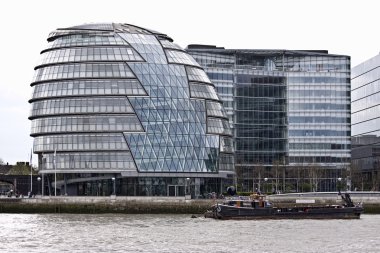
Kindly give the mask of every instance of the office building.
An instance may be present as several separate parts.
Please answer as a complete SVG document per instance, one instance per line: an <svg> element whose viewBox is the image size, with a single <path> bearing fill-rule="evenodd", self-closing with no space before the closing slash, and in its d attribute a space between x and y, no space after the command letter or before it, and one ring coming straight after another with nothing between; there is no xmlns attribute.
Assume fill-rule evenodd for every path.
<svg viewBox="0 0 380 253"><path fill-rule="evenodd" d="M335 190L337 186L337 178L343 177L350 163L350 57L330 54L324 50L260 50L226 49L222 47L199 45L189 45L187 50L204 69L216 87L228 115L230 125L233 130L235 151L235 162L238 181L244 191L249 191L259 189L267 191L322 191Z"/></svg>
<svg viewBox="0 0 380 253"><path fill-rule="evenodd" d="M380 101L380 54L352 68L352 85L351 89L352 113L352 170L354 177L355 188L363 190L380 190Z"/></svg>

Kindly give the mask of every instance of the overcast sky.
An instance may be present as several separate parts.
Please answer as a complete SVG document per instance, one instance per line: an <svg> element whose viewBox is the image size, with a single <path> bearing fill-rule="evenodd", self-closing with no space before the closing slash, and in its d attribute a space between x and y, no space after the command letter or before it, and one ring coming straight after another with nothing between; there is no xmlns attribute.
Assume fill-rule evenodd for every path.
<svg viewBox="0 0 380 253"><path fill-rule="evenodd" d="M378 54L380 50L380 39L379 24L380 2L373 0L347 1L329 0L223 0L191 0L187 1L173 0L101 0L62 0L58 1L48 0L5 0L0 2L0 62L1 66L0 93L0 158L12 164L18 161L28 161L33 141L29 135L31 123L28 119L30 107L28 103L32 90L30 86L34 71L34 67L39 58L39 52L46 47L46 36L54 29L87 23L102 22L117 22L134 24L168 34L178 44L183 47L189 44L210 44L228 48L263 49L325 49L334 54L351 55L352 67ZM33 165L37 162L36 156L33 156Z"/></svg>

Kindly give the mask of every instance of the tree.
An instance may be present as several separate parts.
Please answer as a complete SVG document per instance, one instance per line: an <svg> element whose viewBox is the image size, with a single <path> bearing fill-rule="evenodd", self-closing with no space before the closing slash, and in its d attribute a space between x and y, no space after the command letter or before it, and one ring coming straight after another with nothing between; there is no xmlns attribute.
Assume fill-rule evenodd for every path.
<svg viewBox="0 0 380 253"><path fill-rule="evenodd" d="M319 187L319 184L322 179L324 174L325 174L325 170L321 165L317 164L312 164L309 168L309 176L313 192L314 191L318 191Z"/></svg>
<svg viewBox="0 0 380 253"><path fill-rule="evenodd" d="M350 174L352 189L358 189L362 191L363 191L365 187L364 186L365 176L363 172L356 163L352 162L350 168L349 172Z"/></svg>
<svg viewBox="0 0 380 253"><path fill-rule="evenodd" d="M3 159L1 157L0 159L0 165L4 165L5 164Z"/></svg>
<svg viewBox="0 0 380 253"><path fill-rule="evenodd" d="M12 166L12 167L7 174L8 175L30 175L31 171L30 166L23 164L19 164ZM38 174L36 170L35 169L37 168L32 168L32 173L33 175L37 175Z"/></svg>

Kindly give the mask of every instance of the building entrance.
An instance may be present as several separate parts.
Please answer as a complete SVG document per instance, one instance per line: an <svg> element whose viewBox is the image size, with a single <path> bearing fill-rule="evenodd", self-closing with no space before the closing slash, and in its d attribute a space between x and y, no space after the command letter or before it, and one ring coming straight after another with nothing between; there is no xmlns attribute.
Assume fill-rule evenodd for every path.
<svg viewBox="0 0 380 253"><path fill-rule="evenodd" d="M181 185L168 185L168 196L185 196L185 186Z"/></svg>

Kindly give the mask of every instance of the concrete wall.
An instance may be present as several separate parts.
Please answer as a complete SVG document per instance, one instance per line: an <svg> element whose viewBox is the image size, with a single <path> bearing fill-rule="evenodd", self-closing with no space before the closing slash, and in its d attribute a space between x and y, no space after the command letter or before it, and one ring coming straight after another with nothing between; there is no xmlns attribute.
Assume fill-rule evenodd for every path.
<svg viewBox="0 0 380 253"><path fill-rule="evenodd" d="M217 202L222 202L222 200L203 199L199 200L194 200L183 197L130 197L120 196L98 197L64 197L66 196L53 197L43 196L45 197L27 198L0 198L0 213L126 213L130 214L134 213L143 214L202 214L213 204ZM315 202L315 205L342 204L341 197L334 193L298 193L296 194L287 194L271 195L266 198L276 206L291 206L314 205L306 203L302 204L296 203L298 199L307 202ZM380 213L380 192L375 193L371 192L367 193L360 192L350 194L354 203L362 202L365 209L365 213Z"/></svg>
<svg viewBox="0 0 380 253"><path fill-rule="evenodd" d="M202 214L215 202L212 200L191 200L184 197L118 197L113 196L109 197L60 197L26 198L20 199L0 198L0 212L7 213L88 213L137 213L142 214L147 213L152 214L156 213L163 214Z"/></svg>

